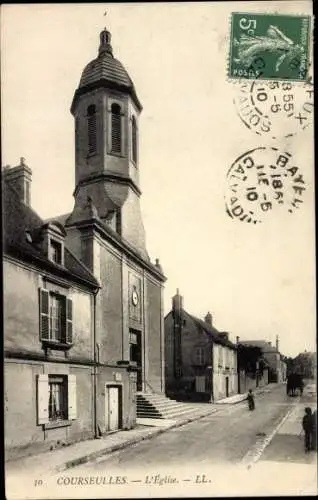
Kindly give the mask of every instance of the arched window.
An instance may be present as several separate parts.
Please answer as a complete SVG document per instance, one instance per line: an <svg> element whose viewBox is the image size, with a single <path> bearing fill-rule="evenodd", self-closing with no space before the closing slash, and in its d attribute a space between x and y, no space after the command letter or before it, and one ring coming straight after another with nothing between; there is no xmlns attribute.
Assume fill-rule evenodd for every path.
<svg viewBox="0 0 318 500"><path fill-rule="evenodd" d="M121 153L122 130L121 129L121 108L118 104L114 103L111 107L111 151L114 153Z"/></svg>
<svg viewBox="0 0 318 500"><path fill-rule="evenodd" d="M132 159L134 163L137 163L137 125L135 116L133 116L132 119Z"/></svg>
<svg viewBox="0 0 318 500"><path fill-rule="evenodd" d="M88 138L88 154L92 154L96 153L97 145L97 141L96 120L96 109L95 105L90 105L87 109L87 116Z"/></svg>

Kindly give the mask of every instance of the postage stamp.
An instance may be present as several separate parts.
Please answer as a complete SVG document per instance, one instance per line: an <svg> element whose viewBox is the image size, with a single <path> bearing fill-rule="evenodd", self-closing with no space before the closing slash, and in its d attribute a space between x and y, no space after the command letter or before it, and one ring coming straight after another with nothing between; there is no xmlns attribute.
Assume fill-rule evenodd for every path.
<svg viewBox="0 0 318 500"><path fill-rule="evenodd" d="M281 151L275 147L258 147L243 154L234 161L227 174L228 189L225 196L226 210L229 216L252 224L262 223L265 217L276 209L284 209L291 213L300 208L306 188L305 181L299 167L295 165L291 153Z"/></svg>
<svg viewBox="0 0 318 500"><path fill-rule="evenodd" d="M245 13L232 13L228 75L231 79L250 79L302 81L307 81L309 62L310 16Z"/></svg>
<svg viewBox="0 0 318 500"><path fill-rule="evenodd" d="M311 126L313 122L314 106L314 94L313 85L309 84L300 85L285 81L281 82L277 81L265 82L256 81L246 81L240 84L237 93L234 98L237 113L245 125L259 135L273 139L293 136L299 132Z"/></svg>

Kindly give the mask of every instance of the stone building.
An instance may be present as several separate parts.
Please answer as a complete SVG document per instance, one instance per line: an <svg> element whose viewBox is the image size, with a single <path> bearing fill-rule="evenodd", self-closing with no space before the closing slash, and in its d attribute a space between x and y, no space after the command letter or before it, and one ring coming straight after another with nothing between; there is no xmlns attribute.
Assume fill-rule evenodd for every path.
<svg viewBox="0 0 318 500"><path fill-rule="evenodd" d="M275 345L274 347L270 341L259 340L243 341L239 342L243 345L255 346L260 348L262 352L262 356L266 362L268 369L268 383L281 383L285 381L287 372L287 366L279 350L279 340L277 335Z"/></svg>
<svg viewBox="0 0 318 500"><path fill-rule="evenodd" d="M253 390L259 387L262 387L268 384L268 370L269 372L268 364L264 358L261 347L251 345L239 342L239 337L237 337L237 352L238 374L238 393L244 393L251 389Z"/></svg>
<svg viewBox="0 0 318 500"><path fill-rule="evenodd" d="M13 259L10 244L5 248L5 346L8 363L6 375L8 413L6 435L8 446L24 445L33 441L82 437L100 434L118 428L130 428L136 423L136 392L155 392L164 394L164 340L163 285L165 279L158 258L153 264L148 256L140 207L138 121L142 108L133 83L124 67L113 55L110 33L106 29L101 32L98 54L84 69L71 106L75 127L75 174L74 207L71 213L42 221L29 206L31 169L24 165L6 170L6 207L4 217L8 238L15 236L15 226L20 228L16 235L18 251ZM54 425L36 417L37 394L45 399L45 392L53 366L53 372L74 381L70 375L78 374L77 392L69 392L65 399L77 406L78 418L76 423L51 430ZM38 312L39 300L46 304L49 295L50 321L71 322L65 315L70 311L68 299L62 306L52 298L54 294L72 298L73 341L46 343L38 332L45 315ZM12 390L19 385L20 380L26 394L18 399ZM26 412L28 417L19 431L19 418ZM39 385L36 393L35 378L42 375L43 385ZM19 370L15 372L11 359L18 359ZM66 410L59 420L71 421ZM16 203L15 216L11 215L10 203ZM26 266L25 261L27 252L31 252L30 263ZM38 295L38 289L48 289L47 294ZM25 313L27 318L25 325L21 327ZM46 265L50 273L43 272Z"/></svg>
<svg viewBox="0 0 318 500"><path fill-rule="evenodd" d="M3 172L4 253L3 264L4 288L4 367L5 421L5 445L7 457L47 447L57 442L72 441L95 435L94 383L94 363L93 322L95 297L100 285L89 270L76 258L65 243L66 234L61 224L55 221L47 224L30 208L31 182L31 172L22 159L21 164L13 168L6 168Z"/></svg>
<svg viewBox="0 0 318 500"><path fill-rule="evenodd" d="M169 397L179 399L188 399L206 401L216 401L237 393L237 352L236 345L229 340L228 332L220 332L212 325L212 316L209 312L203 321L188 313L183 307L183 299L178 290L172 301L172 310L165 316L165 353L166 367L165 371L166 385L166 392Z"/></svg>
<svg viewBox="0 0 318 500"><path fill-rule="evenodd" d="M165 279L158 259L152 264L147 252L140 205L138 119L142 108L133 83L125 68L113 55L110 33L105 29L100 33L100 43L97 57L87 64L83 71L71 105L75 126L75 203L72 213L60 217L66 232L66 241L75 254L101 283L101 290L97 297L96 340L100 364L120 359L135 364L137 369L137 391L153 390L164 393L164 359L163 284ZM100 371L100 397L103 393L109 375Z"/></svg>

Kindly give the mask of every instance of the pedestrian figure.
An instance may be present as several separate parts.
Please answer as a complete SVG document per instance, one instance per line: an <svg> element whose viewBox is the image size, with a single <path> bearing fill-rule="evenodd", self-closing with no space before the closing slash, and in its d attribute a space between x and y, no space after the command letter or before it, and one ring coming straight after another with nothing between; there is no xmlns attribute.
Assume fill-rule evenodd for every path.
<svg viewBox="0 0 318 500"><path fill-rule="evenodd" d="M301 378L299 382L300 396L302 396L303 395L304 385L303 379Z"/></svg>
<svg viewBox="0 0 318 500"><path fill-rule="evenodd" d="M313 428L312 435L312 449L316 451L317 449L317 411L316 409L312 415Z"/></svg>
<svg viewBox="0 0 318 500"><path fill-rule="evenodd" d="M305 435L304 446L305 444L305 452L309 452L312 448L313 428L314 428L312 411L310 407L306 407L305 410L305 414L302 421L302 425Z"/></svg>
<svg viewBox="0 0 318 500"><path fill-rule="evenodd" d="M255 409L255 404L254 395L251 388L249 391L247 397L248 404L249 408L251 411Z"/></svg>

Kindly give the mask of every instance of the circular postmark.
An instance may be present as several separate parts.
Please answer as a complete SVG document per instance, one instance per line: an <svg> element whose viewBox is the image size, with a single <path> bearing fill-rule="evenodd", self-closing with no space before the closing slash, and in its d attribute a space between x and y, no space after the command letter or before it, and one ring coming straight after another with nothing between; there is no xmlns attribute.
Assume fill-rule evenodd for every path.
<svg viewBox="0 0 318 500"><path fill-rule="evenodd" d="M263 136L267 136L273 139L284 137L290 137L311 125L313 120L314 104L313 98L314 94L313 85L309 84L294 84L290 82L283 82L276 81L264 82L256 80L254 81L246 81L240 84L238 93L234 100L238 115L246 126L258 134Z"/></svg>
<svg viewBox="0 0 318 500"><path fill-rule="evenodd" d="M298 166L296 166L291 153L282 151L275 147L258 147L243 154L233 162L227 174L228 191L225 196L226 210L229 216L245 222L254 224L261 223L265 217L276 209L285 210L292 213L301 207L306 186L303 176Z"/></svg>

